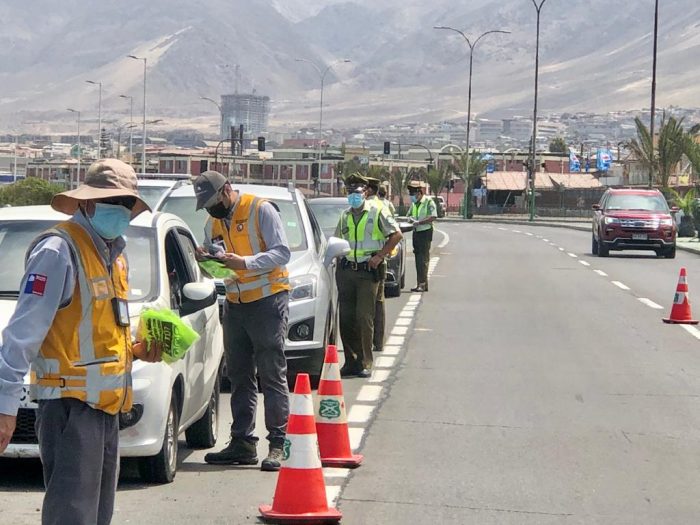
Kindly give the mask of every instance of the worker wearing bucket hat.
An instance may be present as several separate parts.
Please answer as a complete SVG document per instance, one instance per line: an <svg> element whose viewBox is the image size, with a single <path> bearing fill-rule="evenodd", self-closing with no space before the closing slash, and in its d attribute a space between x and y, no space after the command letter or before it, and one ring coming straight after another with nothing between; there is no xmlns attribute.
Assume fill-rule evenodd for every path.
<svg viewBox="0 0 700 525"><path fill-rule="evenodd" d="M135 171L117 159L102 159L91 165L79 188L54 195L51 204L54 209L73 216L38 236L28 249L24 276L19 288L16 309L0 340L0 454L5 450L14 431L25 376L31 366L32 373L31 398L38 401L36 426L46 486L42 515L42 524L109 524L113 512L119 460L118 445L119 413L132 407L131 366L134 357L152 362L160 360L160 349L150 352L140 342L132 343L128 311L128 267L123 252L125 244L124 234L131 219L150 208L138 195Z"/></svg>

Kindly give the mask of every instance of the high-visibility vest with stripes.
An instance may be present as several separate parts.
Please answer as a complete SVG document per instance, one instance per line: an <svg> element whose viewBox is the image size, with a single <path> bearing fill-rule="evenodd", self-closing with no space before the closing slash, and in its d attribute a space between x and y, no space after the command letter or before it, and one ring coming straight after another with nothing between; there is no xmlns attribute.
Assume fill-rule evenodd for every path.
<svg viewBox="0 0 700 525"><path fill-rule="evenodd" d="M343 238L349 242L351 250L346 258L354 262L364 262L369 260L373 255L382 249L386 241L386 236L381 232L379 217L384 206L380 200L371 203L363 213L357 224L351 209L346 209L341 217L341 234Z"/></svg>
<svg viewBox="0 0 700 525"><path fill-rule="evenodd" d="M429 211L429 207L432 202L431 198L427 196L423 196L419 203L413 203L409 213L409 216L417 220L421 220L425 218L430 215ZM433 228L432 224L421 224L414 229L417 231L425 231L429 230Z"/></svg>
<svg viewBox="0 0 700 525"><path fill-rule="evenodd" d="M228 229L223 219L211 219L211 238L222 238L227 252L232 252L241 256L251 256L267 250L259 225L259 207L265 200L248 194L240 194ZM249 303L275 294L290 289L287 267L283 265L269 269L253 270L236 270L237 278L225 280L227 300L234 303Z"/></svg>
<svg viewBox="0 0 700 525"><path fill-rule="evenodd" d="M77 269L77 278L71 301L57 312L36 358L32 363L31 398L42 400L65 398L73 398L83 401L93 408L112 414L132 409L131 367L132 359L130 327L118 325L113 298L128 299L128 273L126 259L119 254L109 270L99 254L89 233L75 222L62 222L36 239L34 245L47 236L57 235L68 243Z"/></svg>

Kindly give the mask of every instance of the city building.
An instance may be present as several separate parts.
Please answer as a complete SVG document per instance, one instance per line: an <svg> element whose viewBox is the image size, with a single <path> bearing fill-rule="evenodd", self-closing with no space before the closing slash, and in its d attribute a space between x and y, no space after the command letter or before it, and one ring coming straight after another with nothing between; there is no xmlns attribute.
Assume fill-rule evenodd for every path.
<svg viewBox="0 0 700 525"><path fill-rule="evenodd" d="M237 94L221 95L221 101L222 119L220 132L222 138L227 138L231 136L231 127L238 129L243 124L244 138L250 139L258 136L267 131L270 106L270 98L267 96L260 96L253 94Z"/></svg>

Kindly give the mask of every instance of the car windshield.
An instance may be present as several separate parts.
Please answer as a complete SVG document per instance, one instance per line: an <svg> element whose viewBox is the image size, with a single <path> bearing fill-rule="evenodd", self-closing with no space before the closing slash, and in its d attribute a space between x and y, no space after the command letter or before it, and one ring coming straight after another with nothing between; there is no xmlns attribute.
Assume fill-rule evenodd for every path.
<svg viewBox="0 0 700 525"><path fill-rule="evenodd" d="M144 201L148 204L151 209L154 209L156 205L169 188L168 186L139 186L138 189L139 194Z"/></svg>
<svg viewBox="0 0 700 525"><path fill-rule="evenodd" d="M25 254L33 239L46 230L57 224L52 221L7 221L0 224L0 291L16 295L18 291L24 272L24 266ZM126 255L130 269L130 301L137 302L152 297L155 293L155 282L156 265L154 261L154 239L150 229L132 226L126 231L127 242Z"/></svg>
<svg viewBox="0 0 700 525"><path fill-rule="evenodd" d="M651 211L654 212L668 212L669 208L663 196L659 195L625 194L611 194L604 208L608 211L625 210Z"/></svg>
<svg viewBox="0 0 700 525"><path fill-rule="evenodd" d="M199 243L203 242L204 236L204 227L209 216L205 210L195 210L195 196L169 196L162 204L159 211L170 213L178 216L187 223ZM269 199L279 209L291 252L306 250L306 236L304 232L304 228L297 205L293 201Z"/></svg>
<svg viewBox="0 0 700 525"><path fill-rule="evenodd" d="M346 202L340 201L337 203L317 203L312 199L307 201L309 204L317 220L325 235L328 237L333 235L335 231L342 213L348 206Z"/></svg>

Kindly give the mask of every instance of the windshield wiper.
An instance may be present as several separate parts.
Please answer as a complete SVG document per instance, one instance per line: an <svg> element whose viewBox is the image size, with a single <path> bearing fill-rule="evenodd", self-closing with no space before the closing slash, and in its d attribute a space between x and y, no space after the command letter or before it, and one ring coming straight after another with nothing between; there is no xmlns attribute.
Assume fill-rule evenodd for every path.
<svg viewBox="0 0 700 525"><path fill-rule="evenodd" d="M15 298L19 296L19 291L15 290L0 290L0 297L8 297Z"/></svg>

